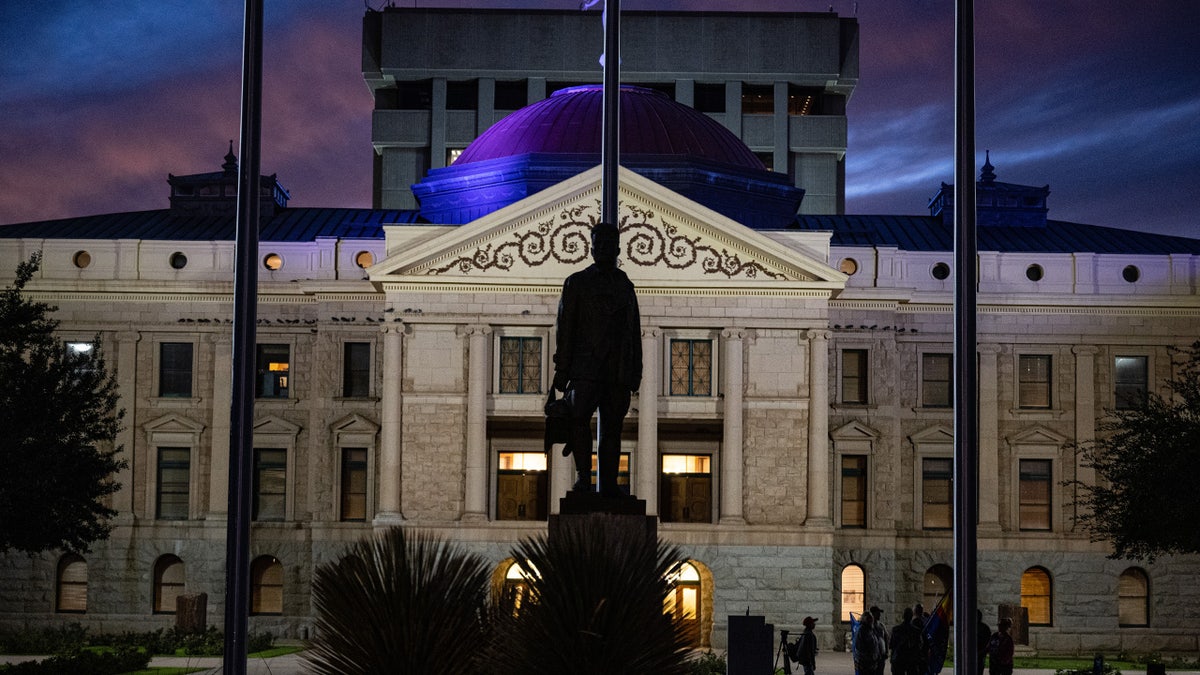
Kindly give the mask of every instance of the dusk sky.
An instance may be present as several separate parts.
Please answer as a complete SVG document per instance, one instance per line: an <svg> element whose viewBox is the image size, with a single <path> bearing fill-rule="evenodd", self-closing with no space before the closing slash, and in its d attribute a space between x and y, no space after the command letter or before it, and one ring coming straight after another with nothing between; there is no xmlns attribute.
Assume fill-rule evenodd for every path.
<svg viewBox="0 0 1200 675"><path fill-rule="evenodd" d="M239 127L242 2L235 0L127 0L108 3L73 0L8 0L0 10L0 224L167 207L167 175L216 171ZM1200 3L1193 0L994 0L976 2L977 124L979 164L988 148L1000 181L1050 186L1050 218L1200 238ZM921 214L941 182L953 181L953 0L624 0L623 9L754 9L835 12L858 19L861 32L861 79L848 105L847 213ZM361 75L361 0L266 0L262 168L291 190L292 205L370 207L371 176L370 124L372 101ZM396 5L578 8L579 0L511 1L395 1ZM597 11L597 55L602 42Z"/></svg>

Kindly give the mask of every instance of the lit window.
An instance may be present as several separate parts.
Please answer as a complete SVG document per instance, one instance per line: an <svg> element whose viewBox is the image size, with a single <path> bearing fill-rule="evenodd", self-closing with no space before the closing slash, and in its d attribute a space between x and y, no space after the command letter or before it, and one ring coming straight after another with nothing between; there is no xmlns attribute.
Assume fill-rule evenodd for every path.
<svg viewBox="0 0 1200 675"><path fill-rule="evenodd" d="M712 396L712 340L672 339L670 343L670 394L674 396Z"/></svg>
<svg viewBox="0 0 1200 675"><path fill-rule="evenodd" d="M772 85L754 85L744 84L742 88L742 114L774 114L774 89Z"/></svg>
<svg viewBox="0 0 1200 675"><path fill-rule="evenodd" d="M712 455L688 454L663 454L661 458L661 468L659 498L660 502L660 517L663 522L712 522Z"/></svg>
<svg viewBox="0 0 1200 675"><path fill-rule="evenodd" d="M664 604L665 613L672 616L681 627L691 647L701 647L700 627L701 623L701 581L699 573L694 565L684 562L679 567L675 573L666 577L670 588Z"/></svg>
<svg viewBox="0 0 1200 675"><path fill-rule="evenodd" d="M842 403L849 404L868 404L868 350L854 349L842 350L842 369L841 373L842 395Z"/></svg>
<svg viewBox="0 0 1200 675"><path fill-rule="evenodd" d="M274 271L281 269L283 263L282 258L278 253L271 253L263 258L263 265L267 270Z"/></svg>
<svg viewBox="0 0 1200 675"><path fill-rule="evenodd" d="M176 598L184 592L185 580L184 564L178 557L169 554L160 557L155 563L154 572L154 613L174 614L176 610Z"/></svg>
<svg viewBox="0 0 1200 675"><path fill-rule="evenodd" d="M370 342L348 342L344 344L343 365L343 381L342 396L349 398L361 398L369 396L370 392L371 358Z"/></svg>
<svg viewBox="0 0 1200 675"><path fill-rule="evenodd" d="M921 393L922 407L928 407L943 408L952 406L953 390L952 355L948 354L922 354Z"/></svg>
<svg viewBox="0 0 1200 675"><path fill-rule="evenodd" d="M502 592L503 596L512 598L514 611L519 610L522 603L529 593L529 580L531 575L518 563L512 562L506 570Z"/></svg>
<svg viewBox="0 0 1200 675"><path fill-rule="evenodd" d="M368 251L359 251L354 258L355 264L362 269L366 269L370 267L374 264L374 255Z"/></svg>
<svg viewBox="0 0 1200 675"><path fill-rule="evenodd" d="M505 451L499 453L497 468L497 520L542 520L547 517L549 501L547 458L544 452L513 452Z"/></svg>
<svg viewBox="0 0 1200 675"><path fill-rule="evenodd" d="M172 397L187 398L192 396L193 376L193 344L189 342L165 342L160 344L159 365L159 397Z"/></svg>
<svg viewBox="0 0 1200 675"><path fill-rule="evenodd" d="M926 612L932 613L945 595L952 582L953 572L951 568L938 564L928 569L923 577L922 596L922 603Z"/></svg>
<svg viewBox="0 0 1200 675"><path fill-rule="evenodd" d="M1149 582L1146 573L1138 568L1128 568L1120 575L1118 585L1118 621L1120 626L1148 626L1149 600Z"/></svg>
<svg viewBox="0 0 1200 675"><path fill-rule="evenodd" d="M86 561L80 556L76 554L66 554L59 561L57 573L57 590L56 611L66 613L85 613L87 609L88 570Z"/></svg>
<svg viewBox="0 0 1200 675"><path fill-rule="evenodd" d="M1019 461L1019 529L1024 530L1051 530L1051 460L1023 459Z"/></svg>
<svg viewBox="0 0 1200 675"><path fill-rule="evenodd" d="M157 500L157 518L163 520L186 520L189 514L189 492L190 448L158 448Z"/></svg>
<svg viewBox="0 0 1200 675"><path fill-rule="evenodd" d="M859 266L857 261L852 258L844 258L839 265L839 271L840 271L848 276L852 276L857 273Z"/></svg>
<svg viewBox="0 0 1200 675"><path fill-rule="evenodd" d="M841 620L849 622L851 611L860 619L865 607L865 575L862 567L856 564L850 564L843 568L841 576Z"/></svg>
<svg viewBox="0 0 1200 675"><path fill-rule="evenodd" d="M841 520L842 527L851 528L865 528L867 524L867 457L860 455L844 455L841 461L841 503L842 507Z"/></svg>
<svg viewBox="0 0 1200 675"><path fill-rule="evenodd" d="M499 389L500 393L541 393L542 340L538 337L500 337Z"/></svg>
<svg viewBox="0 0 1200 675"><path fill-rule="evenodd" d="M257 521L283 521L286 515L286 451L281 449L256 449L254 451L254 474L252 518Z"/></svg>
<svg viewBox="0 0 1200 675"><path fill-rule="evenodd" d="M446 154L446 165L448 166L453 165L464 152L464 148L448 148Z"/></svg>
<svg viewBox="0 0 1200 675"><path fill-rule="evenodd" d="M368 467L367 448L344 448L342 452L341 485L341 512L340 516L342 521L365 521L366 517L367 489L367 473Z"/></svg>
<svg viewBox="0 0 1200 675"><path fill-rule="evenodd" d="M1116 356L1114 365L1115 385L1115 408L1120 409L1132 409L1144 404L1147 400L1148 382L1148 358L1144 356Z"/></svg>
<svg viewBox="0 0 1200 675"><path fill-rule="evenodd" d="M250 613L254 615L265 614L283 614L283 567L279 560L272 556L261 556L253 561L251 567L251 604Z"/></svg>
<svg viewBox="0 0 1200 675"><path fill-rule="evenodd" d="M952 527L953 462L950 458L923 458L922 463L922 528L927 529L948 529Z"/></svg>
<svg viewBox="0 0 1200 675"><path fill-rule="evenodd" d="M256 387L256 398L288 398L289 387L290 347L284 344L259 344L257 348L256 368L257 372Z"/></svg>
<svg viewBox="0 0 1200 675"><path fill-rule="evenodd" d="M1018 400L1020 408L1028 408L1045 409L1051 407L1051 355L1020 355L1018 361Z"/></svg>
<svg viewBox="0 0 1200 675"><path fill-rule="evenodd" d="M1050 575L1044 568L1034 567L1025 571L1021 578L1021 605L1028 610L1029 626L1047 626L1052 625L1051 609L1052 605L1052 589Z"/></svg>

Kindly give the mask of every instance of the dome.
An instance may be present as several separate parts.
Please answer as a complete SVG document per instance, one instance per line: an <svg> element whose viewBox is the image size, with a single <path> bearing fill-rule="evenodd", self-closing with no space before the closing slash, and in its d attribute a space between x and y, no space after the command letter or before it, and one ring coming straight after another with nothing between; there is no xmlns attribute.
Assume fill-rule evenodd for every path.
<svg viewBox="0 0 1200 675"><path fill-rule="evenodd" d="M603 88L599 85L585 85L558 90L550 97L512 113L492 126L465 149L453 165L460 166L470 163L535 153L562 154L600 154L602 145L603 107ZM738 137L713 119L654 90L631 86L621 86L620 153L623 164L627 157L645 155L686 156L753 170L763 170L763 164Z"/></svg>

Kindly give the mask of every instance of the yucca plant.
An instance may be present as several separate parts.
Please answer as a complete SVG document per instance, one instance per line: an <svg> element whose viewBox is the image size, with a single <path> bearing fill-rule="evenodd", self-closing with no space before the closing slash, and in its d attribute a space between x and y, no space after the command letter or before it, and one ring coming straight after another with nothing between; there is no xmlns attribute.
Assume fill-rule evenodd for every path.
<svg viewBox="0 0 1200 675"><path fill-rule="evenodd" d="M652 673L662 675L688 672L686 637L677 622L663 611L669 587L666 579L679 557L677 549L648 540L643 529L623 526L620 519L596 515L562 521L554 538L538 537L523 541L513 552L529 574L528 593L515 612L495 611L492 638L485 651L488 672L527 675L608 675Z"/></svg>
<svg viewBox="0 0 1200 675"><path fill-rule="evenodd" d="M354 545L340 558L315 569L312 592L315 612L314 635L303 655L314 672L341 675L376 673L409 673L427 675L476 672L481 644L486 641L488 568L483 558L466 552L426 532L415 532L396 527Z"/></svg>

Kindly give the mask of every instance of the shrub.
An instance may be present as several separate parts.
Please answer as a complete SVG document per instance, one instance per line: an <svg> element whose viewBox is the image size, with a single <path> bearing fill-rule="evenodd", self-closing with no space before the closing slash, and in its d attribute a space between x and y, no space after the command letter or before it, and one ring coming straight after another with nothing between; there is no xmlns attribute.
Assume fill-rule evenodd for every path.
<svg viewBox="0 0 1200 675"><path fill-rule="evenodd" d="M689 662L690 670L690 675L725 675L726 671L726 661L724 656L716 654L710 650Z"/></svg>
<svg viewBox="0 0 1200 675"><path fill-rule="evenodd" d="M4 668L0 666L0 673L7 675L115 675L144 669L148 666L150 659L149 655L137 649L123 648L112 652L97 652L80 650L71 654L57 655L41 661L27 661Z"/></svg>
<svg viewBox="0 0 1200 675"><path fill-rule="evenodd" d="M0 634L0 653L15 654L72 654L87 644L87 629L78 623L70 623L61 626L45 627L26 627L10 633Z"/></svg>

